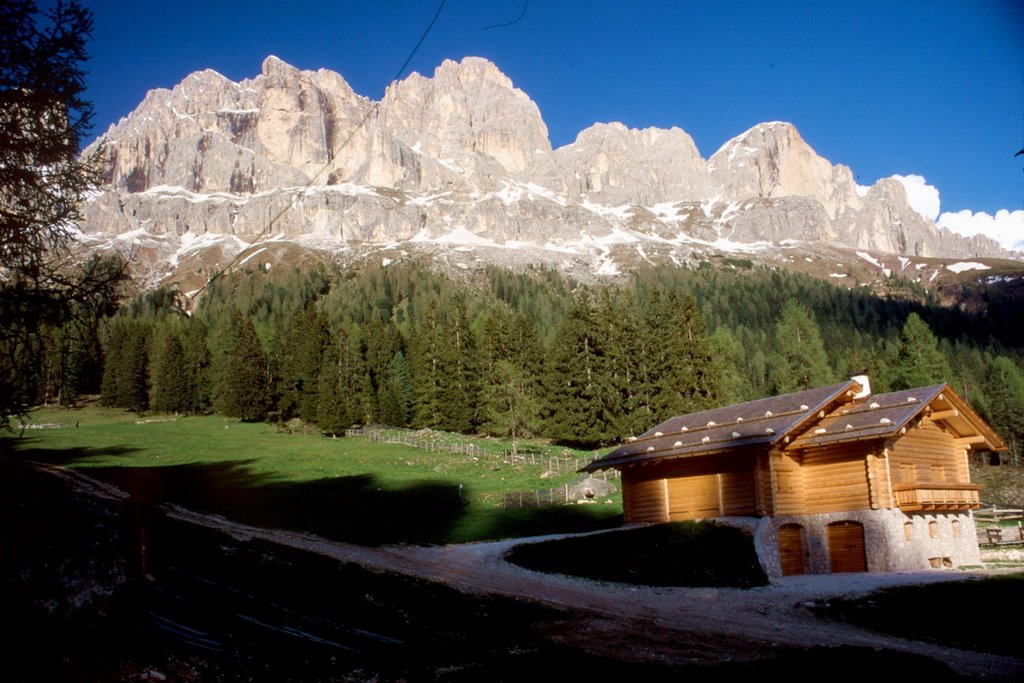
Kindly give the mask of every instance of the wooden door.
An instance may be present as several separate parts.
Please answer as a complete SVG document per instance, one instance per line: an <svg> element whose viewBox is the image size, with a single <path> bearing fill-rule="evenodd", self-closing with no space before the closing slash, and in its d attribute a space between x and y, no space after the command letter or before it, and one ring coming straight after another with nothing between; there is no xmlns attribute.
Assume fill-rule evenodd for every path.
<svg viewBox="0 0 1024 683"><path fill-rule="evenodd" d="M829 551L830 555L830 570L835 573L844 572L867 572L867 567L863 524L850 521L834 522L828 526Z"/></svg>
<svg viewBox="0 0 1024 683"><path fill-rule="evenodd" d="M782 576L797 575L805 574L804 558L803 535L802 527L797 524L785 524L778 529L778 541L781 563Z"/></svg>

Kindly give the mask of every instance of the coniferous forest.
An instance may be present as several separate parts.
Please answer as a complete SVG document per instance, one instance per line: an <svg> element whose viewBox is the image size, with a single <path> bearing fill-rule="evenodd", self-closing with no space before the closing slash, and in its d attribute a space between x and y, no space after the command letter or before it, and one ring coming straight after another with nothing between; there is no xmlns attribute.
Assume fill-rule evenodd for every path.
<svg viewBox="0 0 1024 683"><path fill-rule="evenodd" d="M217 413L243 420L302 421L331 436L355 425L373 424L522 437L530 434L585 448L609 445L678 414L838 382L867 370L875 393L947 381L976 407L1008 442L1015 462L1024 436L1024 348L1009 321L1020 317L1014 301L991 298L983 315L941 306L922 295L915 299L877 296L866 289L845 289L811 277L770 269L657 268L635 273L628 284L588 287L544 269L519 273L493 267L454 279L415 262L346 271L324 265L288 271L241 270L213 280L194 304L170 288L152 289L91 319L96 329L71 335L63 329L47 330L47 360L35 381L40 400L73 403L79 395L99 393L102 404L131 410L182 414Z"/></svg>

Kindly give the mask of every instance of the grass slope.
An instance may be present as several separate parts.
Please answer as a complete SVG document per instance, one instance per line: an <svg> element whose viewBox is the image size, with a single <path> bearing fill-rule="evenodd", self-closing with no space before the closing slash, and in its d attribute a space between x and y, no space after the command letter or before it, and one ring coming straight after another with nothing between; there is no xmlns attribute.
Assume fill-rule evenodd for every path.
<svg viewBox="0 0 1024 683"><path fill-rule="evenodd" d="M313 434L288 434L264 423L242 423L216 416L143 418L123 411L90 407L78 410L46 409L32 414L32 424L65 424L63 428L26 430L21 436L0 438L0 448L21 458L73 467L128 491L140 507L168 502L258 525L311 531L329 538L371 545L396 542L427 543L464 542L514 536L607 528L621 523L621 499L611 497L608 504L503 510L502 494L557 486L574 478L574 472L544 478L540 465L503 463L500 458L425 451L401 445L376 443L360 438L332 439Z"/></svg>

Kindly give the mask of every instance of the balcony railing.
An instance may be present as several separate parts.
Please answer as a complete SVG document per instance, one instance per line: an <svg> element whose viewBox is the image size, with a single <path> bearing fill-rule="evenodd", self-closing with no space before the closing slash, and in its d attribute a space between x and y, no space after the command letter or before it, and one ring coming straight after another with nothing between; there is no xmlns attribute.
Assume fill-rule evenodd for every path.
<svg viewBox="0 0 1024 683"><path fill-rule="evenodd" d="M980 505L979 492L982 486L975 484L962 484L938 482L918 482L893 485L893 489L898 507L905 512L932 511L960 511L978 509Z"/></svg>

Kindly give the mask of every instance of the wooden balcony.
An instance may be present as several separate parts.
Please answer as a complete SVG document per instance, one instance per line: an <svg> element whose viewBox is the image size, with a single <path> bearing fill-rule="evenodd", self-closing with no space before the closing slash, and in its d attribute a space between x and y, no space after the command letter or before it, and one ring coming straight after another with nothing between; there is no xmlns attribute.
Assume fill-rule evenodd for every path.
<svg viewBox="0 0 1024 683"><path fill-rule="evenodd" d="M893 485L893 489L898 507L905 512L934 511L938 512L974 510L980 507L979 492L982 486L975 484L962 484L943 482L919 482Z"/></svg>

